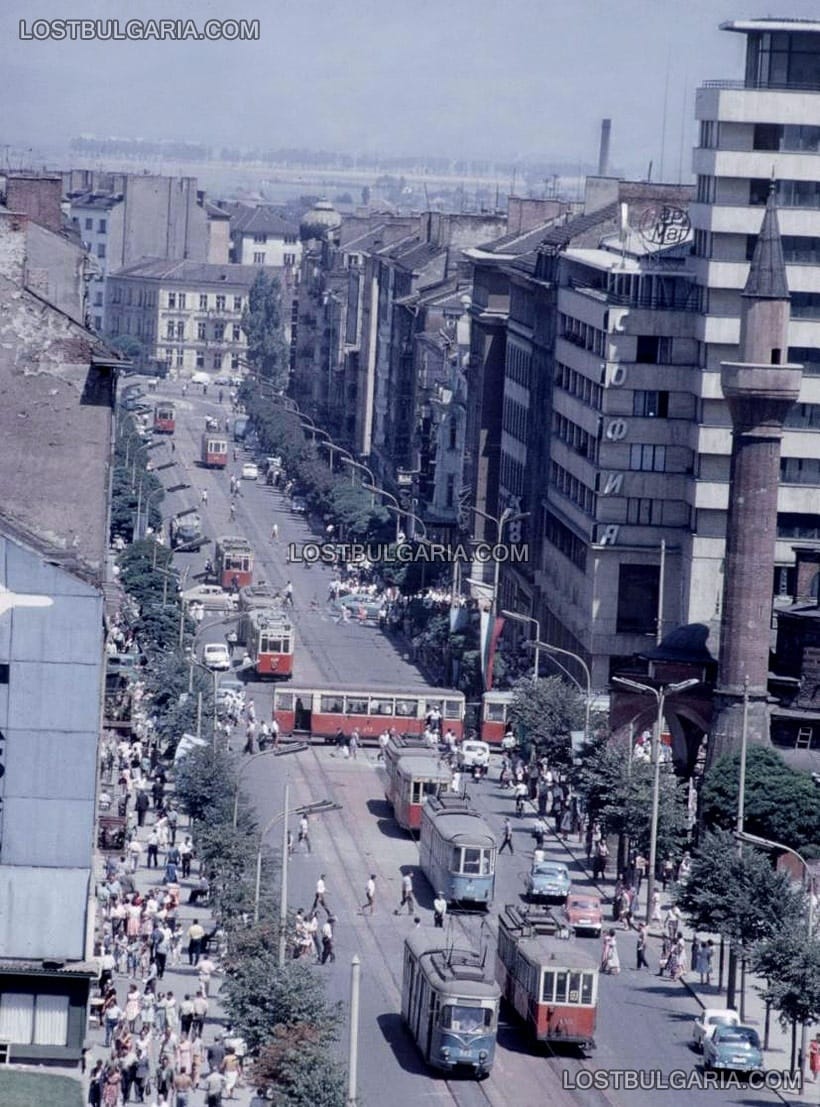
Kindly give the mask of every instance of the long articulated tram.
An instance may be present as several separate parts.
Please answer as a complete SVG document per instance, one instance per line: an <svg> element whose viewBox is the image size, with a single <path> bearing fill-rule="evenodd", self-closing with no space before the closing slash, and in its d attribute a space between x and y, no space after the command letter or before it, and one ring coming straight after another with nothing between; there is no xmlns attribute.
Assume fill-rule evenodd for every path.
<svg viewBox="0 0 820 1107"><path fill-rule="evenodd" d="M383 731L393 729L401 733L422 734L427 716L433 710L441 712L442 729L452 728L457 737L462 737L465 700L463 693L451 689L429 688L414 692L391 689L370 689L353 686L319 687L310 687L275 691L273 711L282 734L303 733L332 742L339 731L349 736L356 727L361 740L375 742Z"/></svg>
<svg viewBox="0 0 820 1107"><path fill-rule="evenodd" d="M435 934L444 932L417 931L405 939L402 993L402 1014L426 1062L434 1068L450 1072L457 1070L472 1072L479 1079L489 1074L494 1058L501 990L486 970L486 957L469 950L446 948L444 942L436 943Z"/></svg>
<svg viewBox="0 0 820 1107"><path fill-rule="evenodd" d="M448 790L452 777L451 770L440 762L438 755L419 756L412 754L390 761L386 789L386 798L393 808L395 820L404 829L414 831L420 829L423 806L428 797L437 796Z"/></svg>
<svg viewBox="0 0 820 1107"><path fill-rule="evenodd" d="M598 993L598 963L592 955L573 942L559 937L559 923L553 914L545 909L523 908L517 905L506 905L499 917L496 975L503 997L518 1014L535 1040L556 1045L572 1045L584 1051L594 1047Z"/></svg>
<svg viewBox="0 0 820 1107"><path fill-rule="evenodd" d="M493 901L497 850L495 838L490 827L465 798L452 792L428 798L422 809L419 847L421 867L434 892L440 891L449 903L458 906L487 909Z"/></svg>

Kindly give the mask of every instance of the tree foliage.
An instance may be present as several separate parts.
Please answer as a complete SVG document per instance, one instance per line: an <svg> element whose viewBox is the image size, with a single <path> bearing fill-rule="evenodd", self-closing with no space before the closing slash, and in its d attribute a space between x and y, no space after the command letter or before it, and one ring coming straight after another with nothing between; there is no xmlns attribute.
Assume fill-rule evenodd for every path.
<svg viewBox="0 0 820 1107"><path fill-rule="evenodd" d="M284 336L281 282L261 268L249 291L248 302L243 312L241 325L247 339L249 362L259 376L277 388L284 388L287 384L289 368L288 351Z"/></svg>
<svg viewBox="0 0 820 1107"><path fill-rule="evenodd" d="M631 743L615 742L608 735L600 734L593 738L582 750L573 773L574 784L585 798L586 808L591 818L599 820L605 833L627 836L632 847L647 855L649 851L654 768L650 762L634 758ZM685 847L688 835L688 815L686 787L663 762L660 777L658 820L657 857L679 859Z"/></svg>
<svg viewBox="0 0 820 1107"><path fill-rule="evenodd" d="M781 1022L785 1027L797 1022L820 1022L820 941L815 937L808 942L805 930L796 929L781 932L759 944L752 953L751 969L766 979L767 985L763 995L779 1013Z"/></svg>
<svg viewBox="0 0 820 1107"><path fill-rule="evenodd" d="M253 1076L257 1085L271 1087L272 1101L278 1107L345 1107L347 1100L345 1074L340 1064L328 1055L316 1030L305 1024L275 1027L271 1039L261 1049L253 1068Z"/></svg>
<svg viewBox="0 0 820 1107"><path fill-rule="evenodd" d="M175 787L178 800L182 808L198 823L207 823L211 826L233 821L233 796L235 785L235 769L232 761L225 750L215 750L209 745L192 750L177 762L175 770Z"/></svg>
<svg viewBox="0 0 820 1107"><path fill-rule="evenodd" d="M799 850L808 845L820 845L820 805L817 788L809 774L793 770L787 766L775 749L751 744L747 751L744 804L744 824L746 831ZM706 774L702 791L702 812L705 825L720 828L732 828L736 817L740 766L740 753L721 757Z"/></svg>
<svg viewBox="0 0 820 1107"><path fill-rule="evenodd" d="M583 698L572 686L559 677L549 677L536 680L531 677L524 677L514 684L509 714L513 726L518 729L524 741L535 746L539 754L546 755L553 766L568 766L572 763L571 731L583 728L585 714Z"/></svg>
<svg viewBox="0 0 820 1107"><path fill-rule="evenodd" d="M740 856L733 835L725 830L705 834L693 856L690 873L685 882L677 887L676 901L689 915L695 927L716 932L724 936L740 952L748 951L757 943L797 928L803 910L802 896L792 890L787 875L773 869L768 858L747 846Z"/></svg>

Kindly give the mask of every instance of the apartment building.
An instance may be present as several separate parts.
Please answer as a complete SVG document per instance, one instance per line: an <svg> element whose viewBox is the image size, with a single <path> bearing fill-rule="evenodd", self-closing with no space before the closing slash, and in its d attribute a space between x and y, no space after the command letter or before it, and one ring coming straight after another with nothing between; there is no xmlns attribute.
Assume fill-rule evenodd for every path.
<svg viewBox="0 0 820 1107"><path fill-rule="evenodd" d="M218 372L237 371L245 359L247 343L241 328L241 320L251 286L259 273L258 267L144 259L113 274L107 280L106 312L110 337L130 336L134 341L134 349L128 356L144 370L153 370L160 365L177 374L188 374L198 370Z"/></svg>
<svg viewBox="0 0 820 1107"><path fill-rule="evenodd" d="M791 303L788 350L782 352L782 360L804 366L799 401L786 420L782 446L774 591L776 601L787 604L795 596L794 545L820 544L820 21L763 18L723 23L721 30L746 36L746 71L736 78L707 80L697 93L696 114L700 127L699 142L693 156L698 191L690 212L694 231L693 268L703 292L703 315L698 319L697 384L698 420L693 436L694 469L691 530L683 557L685 620L712 622L719 613L731 443L730 422L720 387L720 362L734 360L740 336L740 297L773 179Z"/></svg>
<svg viewBox="0 0 820 1107"><path fill-rule="evenodd" d="M299 228L282 217L280 213L268 205L251 206L242 204L224 206L230 215L231 261L243 265L263 265L294 270L301 264L302 244L299 235Z"/></svg>

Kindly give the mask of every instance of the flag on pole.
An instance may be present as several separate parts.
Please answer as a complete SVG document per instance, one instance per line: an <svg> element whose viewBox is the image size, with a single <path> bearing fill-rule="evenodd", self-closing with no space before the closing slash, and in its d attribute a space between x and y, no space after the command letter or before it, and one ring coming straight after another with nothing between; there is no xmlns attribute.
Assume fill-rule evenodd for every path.
<svg viewBox="0 0 820 1107"><path fill-rule="evenodd" d="M493 618L489 610L481 610L480 632L482 671L485 691L492 690L494 660L497 644L504 626L505 619L500 616Z"/></svg>

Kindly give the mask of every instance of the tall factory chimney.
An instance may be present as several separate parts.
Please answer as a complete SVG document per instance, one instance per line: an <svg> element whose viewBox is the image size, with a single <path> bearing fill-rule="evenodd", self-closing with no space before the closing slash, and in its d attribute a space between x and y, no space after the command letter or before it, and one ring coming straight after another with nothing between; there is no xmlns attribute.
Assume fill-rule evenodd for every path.
<svg viewBox="0 0 820 1107"><path fill-rule="evenodd" d="M803 367L787 363L790 299L775 202L775 187L773 181L742 298L740 336L740 362L722 362L720 379L732 422L732 444L718 679L715 700L715 712L708 745L708 763L740 746L743 725L744 687L748 686L748 740L769 744L769 714L767 694L781 440L785 418L799 395Z"/></svg>
<svg viewBox="0 0 820 1107"><path fill-rule="evenodd" d="M604 118L601 122L601 128L599 154L598 169L598 176L607 176L609 165L609 159L611 128L611 118Z"/></svg>

